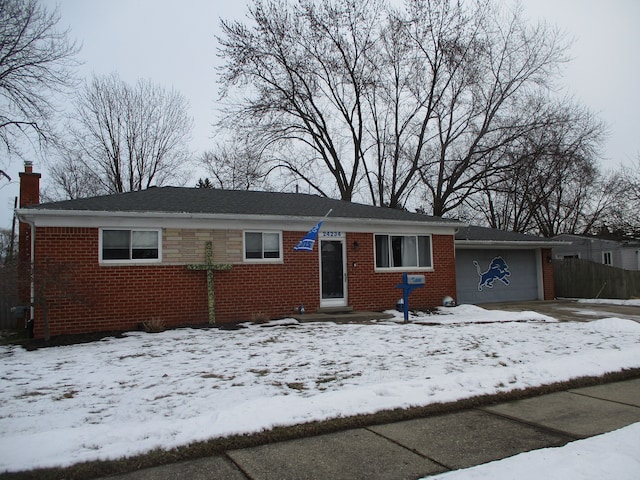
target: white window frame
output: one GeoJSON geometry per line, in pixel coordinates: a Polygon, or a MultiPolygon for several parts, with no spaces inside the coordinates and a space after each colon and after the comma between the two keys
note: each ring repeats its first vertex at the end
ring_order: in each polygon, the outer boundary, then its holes
{"type": "MultiPolygon", "coordinates": [[[[431,234],[415,233],[374,233],[373,244],[374,268],[376,272],[395,272],[422,271],[434,271],[433,244],[433,238],[431,234]],[[430,266],[405,266],[397,267],[393,266],[385,267],[379,267],[377,264],[377,250],[376,237],[378,236],[385,236],[389,237],[389,241],[388,245],[391,245],[391,237],[416,237],[416,259],[419,252],[418,246],[419,242],[418,237],[429,237],[429,252],[430,266]]],[[[389,264],[392,263],[391,253],[392,249],[389,247],[389,264]]]]}
{"type": "Polygon", "coordinates": [[[612,251],[603,251],[602,254],[602,264],[610,266],[613,266],[613,255],[612,251]],[[609,260],[607,263],[607,259],[609,260]]]}
{"type": "Polygon", "coordinates": [[[98,247],[99,263],[104,264],[124,264],[128,265],[135,264],[156,264],[162,262],[162,243],[163,239],[162,234],[162,229],[158,228],[142,228],[120,227],[103,227],[99,229],[99,243],[98,247]],[[158,237],[158,258],[140,259],[133,259],[131,254],[132,250],[132,242],[130,242],[129,248],[130,250],[128,259],[103,259],[103,231],[129,231],[131,236],[131,232],[156,232],[158,237]]]}
{"type": "Polygon", "coordinates": [[[282,231],[264,230],[244,230],[242,235],[243,241],[243,261],[246,263],[283,263],[283,238],[282,231]],[[262,258],[247,258],[246,241],[246,237],[247,233],[259,233],[263,235],[262,240],[262,258]],[[264,258],[264,234],[278,234],[278,240],[279,256],[276,258],[264,258]]]}

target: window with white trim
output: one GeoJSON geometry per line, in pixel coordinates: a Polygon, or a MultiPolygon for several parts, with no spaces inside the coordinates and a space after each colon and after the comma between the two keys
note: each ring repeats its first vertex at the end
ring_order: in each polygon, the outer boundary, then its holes
{"type": "Polygon", "coordinates": [[[602,263],[606,265],[612,265],[612,253],[611,251],[607,251],[602,253],[602,263]]]}
{"type": "Polygon", "coordinates": [[[101,235],[100,260],[106,262],[156,262],[160,260],[160,230],[107,229],[101,229],[101,235]]]}
{"type": "Polygon", "coordinates": [[[375,266],[379,269],[394,268],[398,269],[415,268],[432,268],[431,236],[425,235],[397,235],[375,234],[375,266]]]}
{"type": "Polygon", "coordinates": [[[282,259],[281,236],[281,232],[272,232],[244,231],[244,259],[248,261],[277,261],[282,259]]]}

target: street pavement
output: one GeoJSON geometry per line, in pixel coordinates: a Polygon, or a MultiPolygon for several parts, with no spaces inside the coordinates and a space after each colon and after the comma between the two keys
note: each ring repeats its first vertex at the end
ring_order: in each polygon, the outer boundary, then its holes
{"type": "Polygon", "coordinates": [[[180,478],[195,480],[274,480],[357,479],[380,480],[414,479],[497,460],[535,449],[560,446],[572,441],[608,432],[640,421],[640,378],[547,394],[525,399],[388,424],[376,425],[254,447],[227,451],[217,456],[152,468],[109,478],[123,480],[165,480],[180,478]]]}

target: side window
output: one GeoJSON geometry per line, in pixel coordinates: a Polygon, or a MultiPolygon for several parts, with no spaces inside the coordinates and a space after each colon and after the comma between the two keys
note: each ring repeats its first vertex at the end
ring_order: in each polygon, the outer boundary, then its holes
{"type": "Polygon", "coordinates": [[[603,252],[602,257],[602,263],[606,265],[612,265],[612,252],[608,251],[607,252],[603,252]]]}
{"type": "Polygon", "coordinates": [[[128,261],[137,262],[160,261],[160,230],[139,230],[101,229],[101,241],[100,260],[106,262],[112,261],[117,262],[124,262],[128,261]]]}
{"type": "Polygon", "coordinates": [[[248,231],[244,233],[244,258],[248,261],[276,261],[282,259],[281,248],[281,232],[254,232],[248,231]]]}

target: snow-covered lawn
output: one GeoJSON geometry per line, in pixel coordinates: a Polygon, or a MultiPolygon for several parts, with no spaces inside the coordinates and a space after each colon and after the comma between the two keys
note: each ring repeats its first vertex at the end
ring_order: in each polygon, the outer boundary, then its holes
{"type": "Polygon", "coordinates": [[[396,408],[424,405],[568,380],[572,378],[640,367],[640,323],[614,318],[590,322],[562,323],[532,312],[487,311],[477,307],[464,306],[443,310],[444,314],[414,317],[407,325],[397,319],[369,324],[297,323],[293,320],[276,322],[270,327],[251,325],[239,330],[183,329],[154,334],[133,332],[120,339],[110,338],[94,343],[29,351],[7,345],[0,348],[0,472],[51,466],[63,466],[83,461],[134,455],[159,447],[169,448],[215,437],[260,431],[279,425],[287,425],[396,408]]]}
{"type": "Polygon", "coordinates": [[[637,480],[640,475],[640,422],[609,433],[570,443],[561,448],[547,448],[521,454],[501,460],[466,469],[454,471],[440,475],[429,477],[429,480],[539,480],[597,480],[604,479],[627,480],[637,480]]]}

